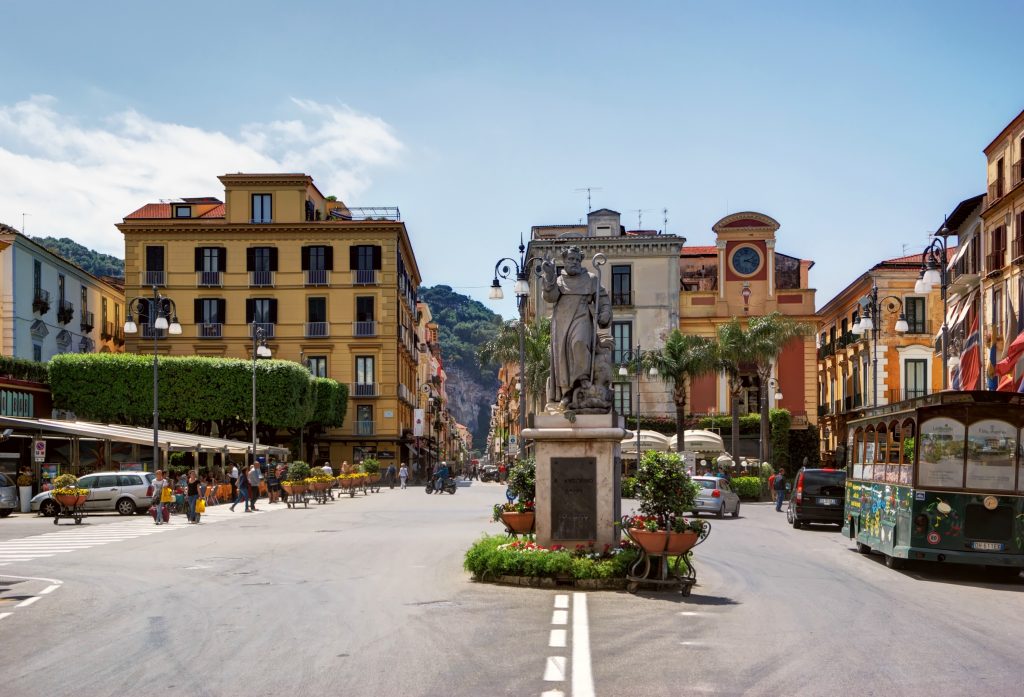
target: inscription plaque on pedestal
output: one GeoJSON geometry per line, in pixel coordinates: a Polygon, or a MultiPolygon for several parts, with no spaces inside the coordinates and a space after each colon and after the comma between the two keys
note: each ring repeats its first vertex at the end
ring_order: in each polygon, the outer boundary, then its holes
{"type": "Polygon", "coordinates": [[[551,457],[551,527],[553,540],[595,540],[597,536],[597,459],[593,457],[551,457]]]}

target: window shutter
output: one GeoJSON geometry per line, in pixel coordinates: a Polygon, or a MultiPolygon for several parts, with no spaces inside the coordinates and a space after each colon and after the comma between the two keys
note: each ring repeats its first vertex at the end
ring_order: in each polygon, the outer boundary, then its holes
{"type": "Polygon", "coordinates": [[[270,270],[275,272],[278,271],[278,250],[275,246],[270,249],[270,270]]]}
{"type": "Polygon", "coordinates": [[[226,323],[226,299],[217,299],[217,318],[220,323],[226,323]]]}
{"type": "Polygon", "coordinates": [[[203,322],[202,307],[202,302],[203,302],[201,298],[195,298],[194,301],[194,323],[199,324],[203,322]]]}
{"type": "Polygon", "coordinates": [[[246,300],[246,324],[251,324],[254,319],[254,300],[250,298],[246,300]]]}
{"type": "Polygon", "coordinates": [[[325,248],[325,253],[324,257],[325,263],[325,269],[329,271],[333,271],[333,246],[327,245],[325,248]]]}
{"type": "Polygon", "coordinates": [[[373,269],[379,271],[382,269],[382,248],[379,246],[373,246],[373,269]]]}
{"type": "Polygon", "coordinates": [[[277,299],[272,299],[269,301],[270,307],[270,323],[276,324],[278,320],[277,309],[277,299]]]}
{"type": "Polygon", "coordinates": [[[310,247],[304,245],[301,249],[301,271],[308,271],[309,269],[310,247]]]}
{"type": "Polygon", "coordinates": [[[246,270],[250,272],[254,271],[255,267],[255,248],[246,248],[246,270]]]}
{"type": "Polygon", "coordinates": [[[203,247],[196,247],[194,251],[195,253],[195,271],[202,271],[203,253],[203,247]]]}
{"type": "Polygon", "coordinates": [[[358,246],[354,245],[349,247],[350,257],[350,270],[355,270],[359,267],[357,265],[358,263],[357,259],[358,257],[358,246]]]}
{"type": "Polygon", "coordinates": [[[218,270],[222,272],[227,272],[227,248],[222,246],[219,250],[219,265],[218,270]]]}

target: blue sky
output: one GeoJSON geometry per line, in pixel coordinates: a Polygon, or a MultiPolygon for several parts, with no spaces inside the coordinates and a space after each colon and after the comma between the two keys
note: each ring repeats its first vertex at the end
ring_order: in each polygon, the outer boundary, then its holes
{"type": "MultiPolygon", "coordinates": [[[[585,186],[595,186],[594,206],[617,209],[631,228],[641,208],[645,227],[662,228],[662,208],[669,208],[668,231],[709,245],[712,224],[730,211],[757,210],[780,220],[779,251],[815,260],[811,278],[820,306],[877,259],[920,251],[947,211],[984,188],[983,147],[1024,107],[1019,44],[1012,28],[1024,25],[1024,6],[1010,2],[516,2],[247,2],[112,3],[2,3],[6,69],[0,72],[0,220],[33,233],[66,236],[104,251],[123,254],[114,222],[146,201],[179,196],[221,195],[217,174],[273,167],[305,172],[352,205],[399,205],[411,233],[425,284],[446,283],[483,301],[496,258],[514,254],[520,233],[537,224],[577,222],[586,213],[585,186]]],[[[509,299],[495,308],[507,315],[515,309],[509,299]]]]}

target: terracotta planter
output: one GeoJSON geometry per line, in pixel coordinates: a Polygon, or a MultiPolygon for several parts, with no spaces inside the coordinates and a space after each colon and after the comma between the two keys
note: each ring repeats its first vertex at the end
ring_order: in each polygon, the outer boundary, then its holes
{"type": "Polygon", "coordinates": [[[365,475],[366,482],[370,484],[375,484],[379,482],[382,476],[378,473],[379,474],[369,474],[365,475]]]}
{"type": "Polygon", "coordinates": [[[281,484],[282,488],[289,496],[295,494],[301,494],[305,493],[306,489],[306,484],[281,484]]]}
{"type": "Polygon", "coordinates": [[[533,532],[535,523],[535,512],[530,511],[526,512],[502,512],[500,515],[501,521],[511,530],[517,534],[524,534],[533,532]]]}
{"type": "Polygon", "coordinates": [[[51,496],[64,508],[74,508],[83,505],[87,499],[87,495],[65,494],[58,494],[56,493],[51,496]]]}
{"type": "Polygon", "coordinates": [[[648,530],[631,528],[629,532],[631,538],[649,554],[656,555],[680,555],[686,553],[696,544],[699,538],[699,533],[689,531],[681,533],[662,531],[649,532],[648,530]],[[666,548],[666,535],[668,539],[666,548]]]}

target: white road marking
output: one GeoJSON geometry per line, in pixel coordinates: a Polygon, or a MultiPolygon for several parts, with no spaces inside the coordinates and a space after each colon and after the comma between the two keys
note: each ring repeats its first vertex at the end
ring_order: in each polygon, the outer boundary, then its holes
{"type": "Polygon", "coordinates": [[[595,697],[590,652],[589,629],[589,623],[587,605],[587,597],[585,593],[573,592],[572,655],[572,697],[595,697]]]}
{"type": "Polygon", "coordinates": [[[555,596],[554,607],[557,609],[569,609],[569,596],[566,594],[559,594],[555,596]]]}
{"type": "Polygon", "coordinates": [[[565,681],[565,671],[566,657],[548,657],[543,679],[545,681],[565,681]]]}
{"type": "Polygon", "coordinates": [[[27,607],[40,600],[40,596],[35,596],[26,599],[22,601],[15,606],[17,608],[27,607]]]}
{"type": "Polygon", "coordinates": [[[684,617],[695,616],[702,616],[708,614],[708,613],[693,611],[682,611],[677,614],[684,617]]]}
{"type": "Polygon", "coordinates": [[[566,625],[568,622],[568,610],[554,610],[552,615],[551,624],[556,625],[566,625]]]}
{"type": "Polygon", "coordinates": [[[541,697],[564,697],[564,693],[560,690],[549,690],[541,693],[541,697]]]}
{"type": "Polygon", "coordinates": [[[40,591],[39,595],[45,595],[50,593],[59,588],[60,588],[60,584],[54,584],[47,587],[40,591]]]}
{"type": "Polygon", "coordinates": [[[549,647],[562,648],[567,647],[567,630],[563,629],[550,629],[549,647]]]}
{"type": "Polygon", "coordinates": [[[0,613],[0,619],[6,618],[12,614],[14,613],[0,613]]]}

